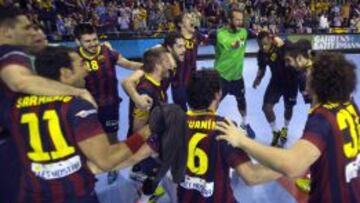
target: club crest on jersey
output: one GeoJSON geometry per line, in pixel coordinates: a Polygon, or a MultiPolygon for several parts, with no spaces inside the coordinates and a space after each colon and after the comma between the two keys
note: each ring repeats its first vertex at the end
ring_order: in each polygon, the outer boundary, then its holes
{"type": "Polygon", "coordinates": [[[193,49],[194,47],[194,45],[195,41],[191,39],[186,39],[185,44],[186,49],[193,49]]]}
{"type": "Polygon", "coordinates": [[[272,53],[270,57],[270,59],[273,63],[277,58],[277,54],[276,53],[272,53]]]}
{"type": "Polygon", "coordinates": [[[83,110],[77,113],[75,116],[82,118],[85,118],[92,114],[98,113],[97,112],[97,110],[96,109],[92,109],[90,110],[83,110]]]}

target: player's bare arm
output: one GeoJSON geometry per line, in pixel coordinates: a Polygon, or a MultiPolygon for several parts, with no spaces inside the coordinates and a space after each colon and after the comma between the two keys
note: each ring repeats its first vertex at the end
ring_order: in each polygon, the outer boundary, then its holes
{"type": "Polygon", "coordinates": [[[308,141],[304,140],[300,140],[294,144],[293,148],[287,149],[282,149],[266,146],[258,143],[248,138],[245,131],[237,128],[234,124],[227,120],[227,122],[219,122],[216,128],[224,134],[216,138],[219,140],[225,140],[235,147],[241,148],[258,161],[262,164],[274,170],[279,172],[284,175],[291,178],[298,177],[304,174],[307,169],[319,158],[321,154],[318,148],[314,145],[308,141]]]}
{"type": "Polygon", "coordinates": [[[266,66],[259,66],[259,68],[257,72],[256,77],[254,80],[253,84],[253,88],[256,89],[261,82],[263,77],[264,77],[266,70],[266,66]]]}
{"type": "MultiPolygon", "coordinates": [[[[126,159],[112,169],[113,170],[120,170],[132,166],[149,157],[156,152],[152,150],[147,143],[144,143],[141,147],[137,152],[126,159]]],[[[99,168],[94,164],[92,162],[88,162],[88,165],[91,170],[94,174],[100,174],[106,172],[99,168]]]]}
{"type": "MultiPolygon", "coordinates": [[[[78,143],[81,150],[85,155],[88,159],[88,161],[92,163],[98,168],[103,171],[109,171],[113,170],[115,166],[116,166],[120,163],[128,158],[133,152],[125,142],[121,142],[116,144],[110,145],[106,134],[101,134],[85,140],[78,143]]],[[[144,141],[150,135],[150,131],[147,126],[138,131],[144,141]]],[[[97,169],[92,171],[98,171],[97,169]]]]}
{"type": "Polygon", "coordinates": [[[255,185],[259,184],[278,179],[282,176],[281,174],[274,171],[260,164],[255,164],[250,161],[237,165],[236,170],[237,174],[242,177],[247,185],[255,185]]]}
{"type": "Polygon", "coordinates": [[[131,61],[120,55],[119,56],[119,57],[117,61],[117,65],[118,64],[125,68],[132,70],[136,70],[140,69],[143,65],[142,63],[134,61],[131,61]]]}
{"type": "Polygon", "coordinates": [[[140,95],[136,90],[136,87],[137,83],[144,74],[144,71],[140,70],[136,70],[129,76],[125,78],[122,82],[122,86],[124,90],[135,104],[137,107],[143,110],[147,110],[150,109],[153,103],[152,98],[145,94],[140,95]]]}
{"type": "Polygon", "coordinates": [[[73,87],[59,82],[41,77],[36,75],[31,72],[31,70],[26,67],[16,64],[10,64],[3,68],[0,73],[1,80],[14,92],[18,92],[37,95],[46,95],[50,96],[63,95],[68,95],[79,96],[93,104],[95,106],[97,106],[95,101],[91,95],[87,90],[73,87]]]}

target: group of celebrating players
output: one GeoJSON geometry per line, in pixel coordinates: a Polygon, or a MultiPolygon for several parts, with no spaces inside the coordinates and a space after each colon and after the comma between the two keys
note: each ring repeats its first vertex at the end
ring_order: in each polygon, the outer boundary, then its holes
{"type": "Polygon", "coordinates": [[[258,33],[259,52],[257,57],[259,68],[253,84],[254,89],[260,84],[268,65],[272,75],[264,96],[263,111],[273,131],[272,146],[259,144],[247,120],[244,79],[243,74],[245,51],[248,34],[243,25],[243,13],[239,10],[230,10],[228,18],[228,23],[208,37],[196,32],[191,15],[183,12],[176,20],[177,31],[167,34],[163,43],[145,51],[142,63],[128,60],[111,47],[110,43],[100,43],[95,29],[88,23],[79,24],[74,31],[77,49],[49,45],[42,30],[32,24],[25,14],[15,8],[0,8],[0,128],[0,202],[99,202],[93,187],[96,181],[95,174],[108,172],[109,185],[116,180],[117,170],[132,166],[130,177],[139,183],[139,202],[155,201],[162,179],[171,177],[175,191],[167,191],[173,202],[236,202],[230,183],[230,167],[250,185],[254,185],[277,179],[283,176],[295,178],[310,172],[311,182],[309,202],[360,202],[360,176],[360,124],[359,111],[352,95],[357,85],[356,66],[340,53],[313,52],[309,41],[288,42],[264,32],[258,33]],[[288,149],[280,148],[286,143],[288,128],[299,89],[311,108],[302,137],[288,149]],[[118,94],[117,65],[135,71],[121,82],[130,99],[129,108],[129,128],[126,141],[117,141],[121,98],[118,94]],[[242,118],[240,126],[216,113],[220,103],[227,94],[234,95],[242,118]],[[197,48],[202,43],[213,43],[215,47],[215,57],[214,70],[196,70],[197,48]],[[273,109],[281,97],[285,98],[284,126],[280,130],[276,125],[276,119],[273,109]],[[172,100],[177,105],[168,105],[167,89],[171,86],[172,100]],[[253,163],[250,157],[254,158],[258,163],[253,163]]]}

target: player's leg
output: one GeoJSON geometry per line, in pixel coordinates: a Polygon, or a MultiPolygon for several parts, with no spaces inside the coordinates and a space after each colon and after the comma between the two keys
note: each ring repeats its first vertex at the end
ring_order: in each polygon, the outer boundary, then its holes
{"type": "Polygon", "coordinates": [[[265,92],[262,110],[264,112],[266,119],[272,128],[273,136],[271,144],[272,146],[276,146],[277,145],[280,138],[280,132],[276,124],[276,116],[274,111],[274,107],[276,103],[278,103],[279,100],[281,96],[279,89],[274,83],[270,81],[265,92]]]}
{"type": "Polygon", "coordinates": [[[222,95],[221,96],[221,101],[226,97],[229,92],[229,86],[230,82],[222,78],[221,78],[220,82],[221,82],[222,95]]]}
{"type": "MultiPolygon", "coordinates": [[[[116,144],[118,141],[118,137],[117,137],[119,126],[119,104],[108,106],[103,107],[99,107],[98,112],[99,121],[101,122],[103,128],[107,135],[110,145],[116,144]]],[[[110,184],[114,183],[117,179],[118,175],[118,171],[112,171],[108,172],[108,184],[110,184]]]]}
{"type": "Polygon", "coordinates": [[[284,110],[285,108],[284,115],[284,126],[281,130],[281,145],[283,146],[287,140],[288,132],[288,128],[293,115],[293,108],[296,104],[297,94],[297,88],[293,87],[295,88],[289,89],[289,91],[285,91],[284,98],[284,110]]]}
{"type": "Polygon", "coordinates": [[[241,127],[245,129],[246,129],[247,133],[250,138],[255,138],[255,134],[251,127],[250,126],[247,120],[247,108],[245,94],[245,89],[244,80],[242,79],[238,79],[240,80],[231,81],[230,86],[230,94],[234,95],[237,102],[237,107],[242,117],[241,127]]]}

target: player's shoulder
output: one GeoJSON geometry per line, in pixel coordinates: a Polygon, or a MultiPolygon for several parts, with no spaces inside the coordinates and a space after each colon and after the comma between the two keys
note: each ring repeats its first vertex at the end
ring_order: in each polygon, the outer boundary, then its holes
{"type": "Polygon", "coordinates": [[[6,57],[4,56],[14,54],[29,57],[28,52],[25,47],[12,45],[0,45],[0,57],[6,57]]]}
{"type": "Polygon", "coordinates": [[[71,100],[66,104],[64,105],[67,105],[70,113],[75,115],[75,116],[82,112],[86,114],[87,113],[97,113],[97,110],[95,106],[89,102],[79,97],[71,96],[71,100]]]}

